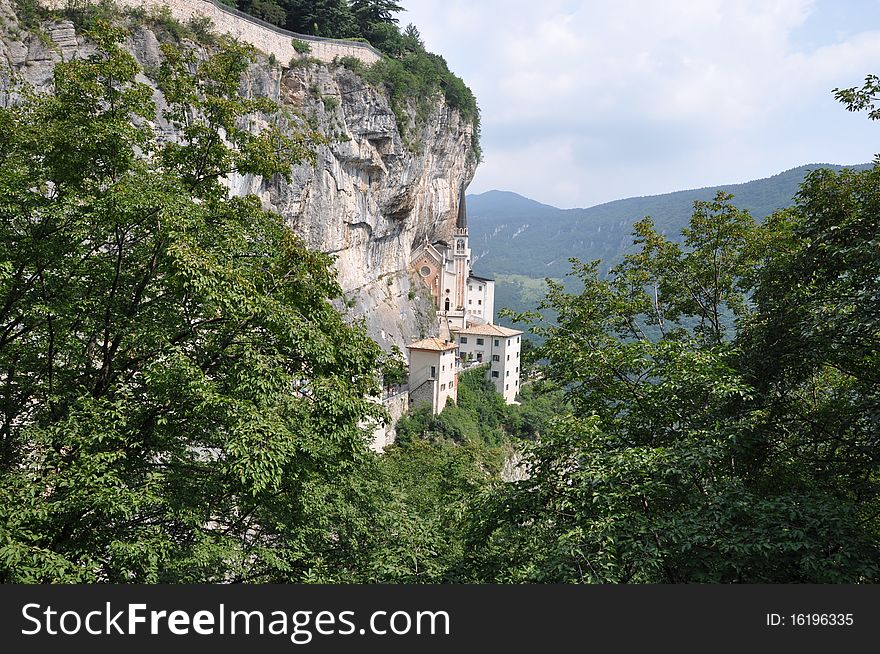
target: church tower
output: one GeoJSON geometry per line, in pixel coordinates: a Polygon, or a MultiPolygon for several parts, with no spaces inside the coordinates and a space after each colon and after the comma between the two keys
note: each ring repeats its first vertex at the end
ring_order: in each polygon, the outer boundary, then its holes
{"type": "Polygon", "coordinates": [[[465,306],[467,279],[470,273],[471,263],[471,251],[469,247],[468,238],[467,213],[464,187],[462,187],[459,196],[458,215],[452,244],[455,276],[455,295],[454,299],[455,305],[455,310],[465,312],[465,306]]]}

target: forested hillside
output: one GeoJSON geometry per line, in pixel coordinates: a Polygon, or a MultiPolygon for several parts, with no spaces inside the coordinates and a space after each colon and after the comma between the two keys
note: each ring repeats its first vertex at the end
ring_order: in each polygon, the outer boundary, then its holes
{"type": "MultiPolygon", "coordinates": [[[[632,228],[637,221],[647,216],[653,219],[660,233],[676,239],[696,200],[711,200],[719,190],[734,195],[736,205],[760,220],[779,208],[790,207],[808,171],[824,168],[839,171],[843,166],[827,164],[810,164],[789,170],[769,178],[737,184],[681,191],[659,195],[624,199],[584,209],[560,209],[531,200],[510,192],[494,191],[468,196],[468,207],[471,217],[470,233],[476,268],[481,274],[496,278],[496,306],[522,310],[534,308],[546,292],[545,278],[563,279],[570,269],[569,258],[574,257],[583,261],[602,260],[601,271],[620,261],[624,253],[632,250],[632,228]]],[[[869,166],[862,164],[851,167],[862,171],[869,166]]]]}

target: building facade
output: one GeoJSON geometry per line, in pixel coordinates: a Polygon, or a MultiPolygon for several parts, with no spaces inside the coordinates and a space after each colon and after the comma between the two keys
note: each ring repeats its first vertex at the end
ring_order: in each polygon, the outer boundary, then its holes
{"type": "Polygon", "coordinates": [[[495,385],[496,391],[504,397],[506,403],[513,404],[520,389],[520,367],[521,339],[523,332],[487,323],[486,325],[474,325],[455,332],[455,339],[458,345],[460,357],[466,365],[473,363],[489,364],[486,377],[495,385]]]}
{"type": "Polygon", "coordinates": [[[420,340],[407,346],[409,357],[409,387],[410,407],[414,409],[426,404],[430,405],[434,414],[441,412],[449,400],[457,401],[458,346],[454,343],[433,337],[420,340]]]}
{"type": "Polygon", "coordinates": [[[494,290],[495,284],[494,280],[470,274],[466,281],[466,315],[470,324],[482,322],[493,324],[494,310],[494,290]]]}
{"type": "Polygon", "coordinates": [[[450,328],[463,329],[469,324],[483,324],[492,322],[494,314],[494,281],[474,275],[471,270],[471,251],[469,244],[465,195],[462,189],[459,198],[458,214],[451,244],[445,241],[425,242],[414,250],[411,259],[411,268],[424,286],[430,291],[439,318],[450,328]]]}
{"type": "Polygon", "coordinates": [[[430,292],[438,314],[440,334],[450,339],[424,339],[409,346],[410,374],[410,402],[412,407],[430,402],[435,413],[442,411],[448,398],[457,399],[457,372],[461,362],[465,364],[478,363],[488,364],[487,377],[508,404],[514,404],[520,389],[520,357],[522,332],[494,325],[494,280],[472,274],[465,197],[463,189],[460,193],[457,220],[451,243],[444,241],[426,242],[414,250],[411,260],[412,270],[430,292]],[[455,362],[455,366],[447,366],[448,357],[455,347],[456,354],[451,355],[455,362]]]}

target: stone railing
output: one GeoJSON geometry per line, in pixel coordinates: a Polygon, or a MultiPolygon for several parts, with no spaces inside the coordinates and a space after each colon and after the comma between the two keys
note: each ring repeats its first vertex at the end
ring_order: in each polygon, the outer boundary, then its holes
{"type": "MultiPolygon", "coordinates": [[[[292,59],[307,56],[329,63],[338,57],[355,57],[369,66],[381,58],[381,53],[369,44],[352,41],[318,37],[290,32],[223,4],[217,0],[114,0],[121,8],[142,9],[168,7],[173,17],[183,23],[202,17],[209,19],[213,25],[213,30],[254,46],[268,55],[273,55],[280,64],[285,65],[292,59]],[[310,46],[310,53],[298,53],[293,44],[294,40],[305,42],[310,46]]],[[[68,5],[66,0],[43,0],[41,4],[51,9],[61,9],[68,5]]]]}

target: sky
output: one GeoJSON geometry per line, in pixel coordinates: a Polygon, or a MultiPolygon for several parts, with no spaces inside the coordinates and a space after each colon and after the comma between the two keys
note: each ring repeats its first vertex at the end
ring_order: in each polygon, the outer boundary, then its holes
{"type": "Polygon", "coordinates": [[[880,74],[880,0],[398,0],[408,10],[398,15],[402,25],[416,24],[428,49],[441,55],[474,92],[481,109],[484,158],[468,191],[477,194],[491,189],[508,190],[560,208],[586,207],[617,199],[759,179],[807,163],[856,164],[870,162],[880,150],[880,123],[850,112],[834,99],[832,89],[859,86],[868,73],[880,74]]]}

